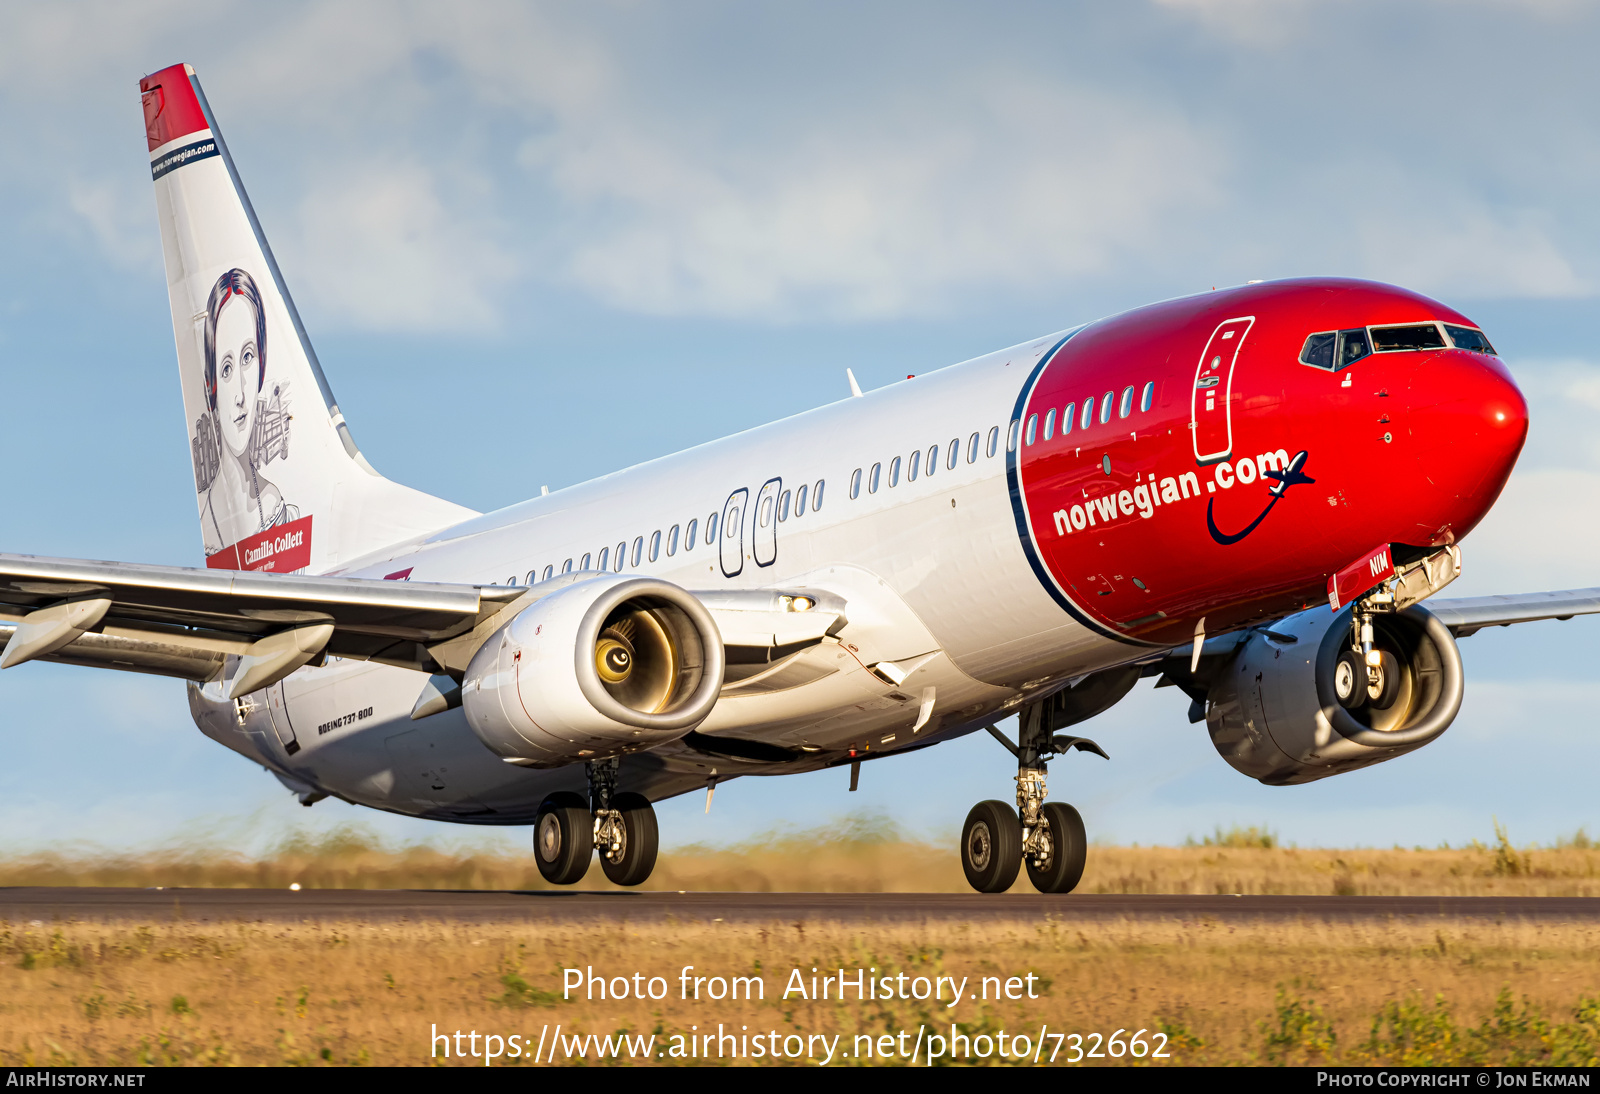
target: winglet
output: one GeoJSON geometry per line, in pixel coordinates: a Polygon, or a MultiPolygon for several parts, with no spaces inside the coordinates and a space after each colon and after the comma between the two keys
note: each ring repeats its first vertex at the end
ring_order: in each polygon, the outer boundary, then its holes
{"type": "Polygon", "coordinates": [[[851,369],[847,367],[847,377],[851,391],[853,397],[862,397],[863,393],[851,369]]]}

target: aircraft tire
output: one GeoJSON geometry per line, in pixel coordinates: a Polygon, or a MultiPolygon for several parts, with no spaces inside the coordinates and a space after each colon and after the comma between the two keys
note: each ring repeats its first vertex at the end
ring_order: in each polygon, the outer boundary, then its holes
{"type": "Polygon", "coordinates": [[[1043,864],[1036,864],[1030,856],[1027,865],[1029,879],[1036,889],[1043,893],[1063,894],[1073,891],[1081,878],[1085,864],[1087,844],[1085,829],[1080,815],[1074,807],[1066,803],[1051,801],[1041,807],[1041,818],[1048,826],[1051,854],[1043,864]]]}
{"type": "Polygon", "coordinates": [[[1005,802],[991,800],[978,803],[969,813],[963,827],[961,841],[962,867],[969,883],[977,892],[992,893],[1006,892],[1014,882],[1021,865],[1021,827],[1016,812],[1005,802]]]}
{"type": "Polygon", "coordinates": [[[637,886],[648,879],[656,863],[658,850],[658,824],[652,805],[644,796],[634,793],[620,793],[613,800],[613,806],[621,813],[624,835],[619,859],[615,861],[603,851],[600,857],[602,867],[609,881],[622,886],[637,886]]]}
{"type": "Polygon", "coordinates": [[[539,808],[534,829],[534,845],[536,865],[546,881],[559,885],[571,885],[581,880],[587,872],[593,853],[593,825],[590,813],[581,796],[571,792],[560,792],[548,796],[539,808]]]}
{"type": "Polygon", "coordinates": [[[1371,688],[1368,689],[1368,703],[1374,710],[1387,710],[1393,707],[1399,694],[1401,682],[1401,674],[1398,660],[1393,653],[1384,650],[1380,652],[1379,683],[1377,695],[1372,694],[1371,688]]]}
{"type": "Polygon", "coordinates": [[[1360,656],[1353,651],[1348,649],[1341,652],[1335,664],[1334,690],[1338,702],[1347,709],[1358,709],[1367,702],[1368,694],[1366,685],[1367,675],[1365,665],[1360,656]]]}

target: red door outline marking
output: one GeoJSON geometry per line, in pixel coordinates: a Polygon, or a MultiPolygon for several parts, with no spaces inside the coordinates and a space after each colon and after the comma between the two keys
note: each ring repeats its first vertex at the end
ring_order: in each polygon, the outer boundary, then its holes
{"type": "Polygon", "coordinates": [[[1232,447],[1231,422],[1231,397],[1233,374],[1239,352],[1255,319],[1254,315],[1227,319],[1216,327],[1199,359],[1191,394],[1191,429],[1196,462],[1203,466],[1230,458],[1232,447]]]}

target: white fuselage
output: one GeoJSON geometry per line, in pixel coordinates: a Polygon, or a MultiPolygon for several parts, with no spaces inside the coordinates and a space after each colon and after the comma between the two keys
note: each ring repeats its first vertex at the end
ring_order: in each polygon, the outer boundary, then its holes
{"type": "MultiPolygon", "coordinates": [[[[358,560],[336,571],[347,576],[522,585],[585,568],[651,575],[704,595],[739,589],[820,590],[844,598],[848,623],[835,637],[782,663],[773,673],[729,684],[701,732],[782,746],[800,759],[782,763],[730,760],[672,745],[624,761],[623,784],[657,799],[730,776],[802,771],[852,754],[867,758],[972,731],[1054,680],[1149,656],[1151,649],[1113,640],[1073,620],[1048,594],[1025,557],[1007,484],[1007,442],[1020,391],[1058,335],[963,363],[518,504],[358,560]]],[[[504,764],[476,739],[459,708],[414,721],[409,716],[427,679],[422,673],[361,661],[332,659],[268,689],[268,703],[225,704],[207,688],[191,687],[191,705],[205,733],[269,767],[302,793],[328,793],[381,809],[479,823],[528,823],[546,793],[584,787],[584,766],[537,772],[504,764]]]]}

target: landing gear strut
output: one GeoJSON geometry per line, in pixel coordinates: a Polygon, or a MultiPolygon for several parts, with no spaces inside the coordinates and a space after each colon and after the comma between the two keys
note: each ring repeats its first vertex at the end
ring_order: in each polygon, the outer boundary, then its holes
{"type": "Polygon", "coordinates": [[[1002,801],[982,801],[967,815],[961,843],[963,869],[969,883],[979,892],[1003,892],[1010,888],[1024,862],[1034,888],[1046,893],[1067,893],[1077,886],[1084,868],[1087,843],[1081,816],[1070,804],[1046,801],[1047,759],[1074,749],[1107,755],[1097,744],[1085,738],[1051,734],[1050,729],[1058,704],[1050,698],[1026,706],[1019,719],[1019,741],[1015,746],[991,726],[988,731],[1018,758],[1016,811],[1002,801]]]}
{"type": "Polygon", "coordinates": [[[593,820],[593,843],[600,856],[602,868],[609,880],[618,885],[631,886],[643,883],[651,874],[658,855],[658,827],[652,804],[640,794],[628,792],[618,793],[616,787],[619,760],[612,759],[587,764],[593,820]]]}

